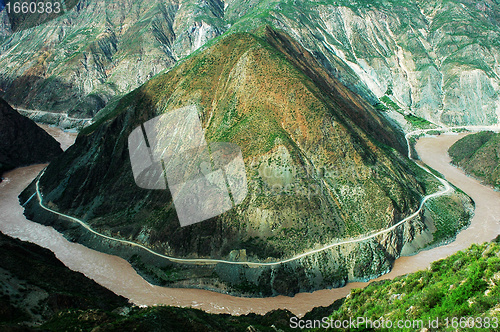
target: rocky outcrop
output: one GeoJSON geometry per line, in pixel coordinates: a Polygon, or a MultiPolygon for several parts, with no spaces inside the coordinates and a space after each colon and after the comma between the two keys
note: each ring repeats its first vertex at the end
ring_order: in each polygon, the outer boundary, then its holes
{"type": "Polygon", "coordinates": [[[177,0],[162,4],[152,1],[115,1],[93,2],[82,0],[68,13],[30,31],[18,31],[0,45],[4,55],[0,60],[0,87],[11,104],[21,108],[70,113],[74,116],[90,117],[115,98],[135,88],[150,78],[201,47],[208,41],[226,32],[250,31],[266,24],[282,29],[298,41],[336,78],[375,105],[381,97],[388,97],[405,111],[439,124],[459,125],[496,124],[500,116],[499,69],[500,48],[496,42],[499,38],[500,5],[492,1],[455,0],[451,1],[380,1],[364,5],[346,0],[326,4],[302,0],[271,4],[265,1],[205,1],[177,0]]]}
{"type": "Polygon", "coordinates": [[[16,167],[39,163],[49,162],[62,153],[62,149],[57,141],[31,120],[23,116],[11,107],[2,99],[0,99],[0,175],[5,171],[16,167]]]}

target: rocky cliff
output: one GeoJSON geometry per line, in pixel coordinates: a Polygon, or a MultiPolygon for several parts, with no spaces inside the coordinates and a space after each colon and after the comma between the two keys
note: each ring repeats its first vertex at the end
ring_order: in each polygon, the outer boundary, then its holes
{"type": "MultiPolygon", "coordinates": [[[[157,76],[124,97],[114,107],[107,107],[96,116],[93,124],[80,132],[75,144],[47,168],[39,183],[45,204],[53,209],[82,219],[101,233],[136,242],[165,255],[188,258],[216,258],[234,261],[271,262],[292,257],[339,240],[358,236],[389,227],[417,209],[422,195],[437,190],[437,182],[407,159],[405,141],[396,127],[362,98],[345,87],[317,62],[314,57],[286,34],[264,26],[253,34],[239,33],[227,35],[212,46],[180,63],[168,72],[157,76]],[[247,178],[248,194],[241,204],[217,217],[181,228],[169,190],[151,190],[139,188],[134,181],[128,147],[128,135],[138,126],[152,118],[190,104],[196,106],[208,142],[232,142],[241,147],[247,178]]],[[[283,264],[253,268],[244,265],[212,264],[195,266],[149,255],[141,249],[123,246],[88,232],[72,222],[41,209],[33,199],[26,206],[26,216],[40,222],[53,225],[73,239],[98,249],[118,254],[130,260],[137,268],[157,282],[178,286],[203,287],[254,295],[291,294],[301,291],[342,285],[347,280],[362,280],[388,271],[393,260],[418,236],[422,240],[418,248],[432,242],[433,220],[422,215],[391,232],[360,242],[339,246],[283,264]]],[[[450,208],[464,224],[468,221],[467,211],[460,203],[450,208]]],[[[22,195],[23,202],[34,193],[33,183],[22,195]]],[[[454,200],[468,204],[463,195],[454,200]]]]}
{"type": "Polygon", "coordinates": [[[295,10],[281,3],[269,11],[270,20],[287,31],[313,53],[345,83],[376,103],[376,98],[387,97],[407,111],[437,123],[454,124],[472,124],[497,123],[500,107],[498,91],[499,73],[498,61],[499,55],[498,35],[500,31],[498,26],[500,12],[498,3],[490,1],[336,1],[319,5],[312,2],[306,2],[295,10]]]}
{"type": "Polygon", "coordinates": [[[272,1],[209,1],[175,0],[159,4],[153,1],[126,1],[116,0],[96,1],[82,0],[65,14],[29,31],[20,31],[2,39],[0,63],[0,89],[11,92],[5,96],[11,104],[24,108],[67,112],[84,117],[92,115],[117,96],[127,92],[225,32],[248,31],[265,24],[285,30],[313,55],[336,78],[374,104],[385,97],[385,102],[396,103],[401,109],[436,123],[453,124],[497,124],[500,112],[499,87],[500,65],[499,24],[500,8],[497,2],[489,0],[475,1],[471,0],[405,1],[394,0],[364,1],[345,0],[316,2],[302,0],[272,1]]]}
{"type": "Polygon", "coordinates": [[[4,172],[13,168],[32,164],[49,162],[62,153],[62,149],[57,141],[31,120],[23,116],[7,104],[4,100],[0,98],[0,176],[4,172]]]}
{"type": "Polygon", "coordinates": [[[162,70],[169,67],[179,59],[197,49],[207,41],[225,31],[225,26],[212,26],[202,22],[208,18],[216,18],[222,14],[222,4],[218,1],[207,1],[202,5],[192,1],[171,1],[160,3],[156,1],[97,1],[83,0],[68,8],[68,12],[34,28],[21,30],[2,38],[0,63],[5,66],[0,75],[0,88],[5,98],[18,108],[65,113],[71,116],[87,118],[92,116],[114,98],[135,88],[162,70]]]}

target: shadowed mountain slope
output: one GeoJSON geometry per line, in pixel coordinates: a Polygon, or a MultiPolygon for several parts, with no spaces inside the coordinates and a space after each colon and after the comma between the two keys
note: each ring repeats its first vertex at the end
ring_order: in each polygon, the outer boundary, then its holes
{"type": "Polygon", "coordinates": [[[128,306],[128,301],[124,298],[117,295],[77,272],[72,271],[56,258],[54,254],[48,250],[31,243],[25,242],[12,238],[0,233],[0,254],[2,258],[0,262],[0,330],[9,332],[9,325],[13,328],[19,323],[25,322],[32,323],[41,323],[61,310],[74,309],[113,310],[120,306],[128,306]]]}
{"type": "Polygon", "coordinates": [[[63,152],[57,141],[31,120],[21,115],[9,105],[4,100],[0,98],[0,177],[3,172],[16,167],[48,162],[63,152]]]}

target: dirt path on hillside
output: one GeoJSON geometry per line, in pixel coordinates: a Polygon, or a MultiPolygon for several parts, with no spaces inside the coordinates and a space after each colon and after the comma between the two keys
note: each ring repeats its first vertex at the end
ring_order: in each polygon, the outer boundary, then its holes
{"type": "MultiPolygon", "coordinates": [[[[18,201],[17,196],[45,166],[37,165],[17,169],[4,175],[6,180],[0,183],[0,211],[6,211],[0,218],[0,231],[12,236],[36,243],[55,252],[57,257],[73,270],[79,271],[118,294],[125,296],[135,303],[144,305],[163,304],[179,306],[190,306],[214,313],[244,314],[249,312],[262,313],[279,308],[285,308],[298,315],[302,315],[316,306],[326,306],[349,293],[351,289],[365,286],[368,283],[350,283],[343,288],[298,294],[294,297],[281,296],[270,298],[242,298],[196,289],[175,289],[152,286],[139,276],[128,262],[118,257],[101,253],[68,241],[54,229],[26,220],[22,214],[23,210],[18,201]]],[[[436,138],[421,138],[417,145],[417,150],[423,161],[446,176],[448,180],[470,195],[476,203],[476,214],[469,228],[458,235],[456,241],[448,245],[425,251],[413,256],[398,258],[391,273],[378,278],[386,279],[427,268],[432,261],[445,257],[474,243],[488,241],[500,234],[500,194],[468,177],[461,171],[448,164],[449,158],[446,153],[447,148],[464,135],[442,135],[436,138]]],[[[64,143],[65,148],[75,139],[66,133],[58,133],[56,128],[50,128],[51,133],[64,143]]]]}

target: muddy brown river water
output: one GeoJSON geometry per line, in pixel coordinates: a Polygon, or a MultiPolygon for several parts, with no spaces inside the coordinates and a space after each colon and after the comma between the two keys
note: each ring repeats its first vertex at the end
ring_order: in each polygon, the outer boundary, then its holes
{"type": "MultiPolygon", "coordinates": [[[[293,297],[280,296],[269,298],[243,298],[197,289],[176,289],[153,286],[139,276],[128,262],[118,257],[101,253],[68,241],[59,233],[52,228],[31,222],[24,217],[22,208],[19,204],[17,196],[46,165],[36,165],[17,169],[4,175],[4,181],[0,183],[0,231],[11,236],[35,243],[52,251],[70,269],[84,273],[88,277],[118,294],[124,296],[137,305],[147,305],[162,304],[178,306],[189,306],[213,313],[228,313],[236,315],[252,312],[262,314],[277,308],[288,309],[299,317],[317,306],[327,306],[337,299],[346,296],[352,288],[364,287],[368,283],[350,283],[342,288],[318,291],[311,293],[300,293],[293,297]]],[[[397,259],[391,272],[377,279],[388,279],[427,268],[431,262],[447,256],[472,244],[491,240],[500,234],[500,193],[494,191],[490,188],[467,176],[460,170],[450,165],[446,149],[465,134],[459,135],[441,135],[437,137],[426,137],[418,140],[417,151],[423,161],[446,176],[446,179],[467,193],[476,202],[476,211],[470,227],[458,234],[456,241],[444,246],[421,252],[416,255],[397,259]]],[[[64,149],[71,145],[75,138],[76,134],[64,132],[54,127],[42,126],[61,142],[64,149]]]]}

